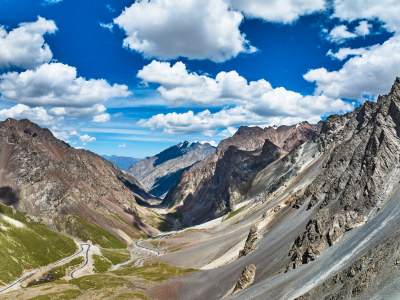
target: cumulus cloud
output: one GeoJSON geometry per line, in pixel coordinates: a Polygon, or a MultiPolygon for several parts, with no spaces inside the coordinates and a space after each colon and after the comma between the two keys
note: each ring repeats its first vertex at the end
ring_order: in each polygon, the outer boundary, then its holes
{"type": "Polygon", "coordinates": [[[79,138],[84,146],[85,145],[87,144],[87,143],[96,141],[96,139],[97,138],[93,137],[90,136],[86,134],[84,135],[79,136],[79,138]]]}
{"type": "Polygon", "coordinates": [[[343,43],[344,41],[358,37],[365,37],[365,36],[370,34],[370,31],[372,27],[372,24],[370,24],[366,21],[360,21],[358,27],[357,25],[354,29],[354,33],[349,31],[347,26],[345,25],[338,25],[333,28],[329,33],[327,36],[327,39],[332,42],[337,43],[343,43]]]}
{"type": "MultiPolygon", "coordinates": [[[[147,119],[140,120],[138,123],[139,126],[147,127],[153,129],[161,129],[164,133],[171,134],[182,134],[201,133],[207,136],[214,136],[219,129],[235,127],[243,125],[288,125],[297,123],[306,120],[311,123],[315,123],[321,120],[321,116],[330,109],[337,109],[333,112],[344,112],[353,109],[353,105],[340,100],[333,101],[333,105],[329,103],[331,100],[320,99],[309,96],[304,102],[304,108],[296,106],[301,110],[301,113],[292,113],[285,114],[282,108],[282,115],[277,115],[275,111],[270,113],[266,110],[259,112],[253,111],[251,107],[238,106],[231,108],[221,110],[215,113],[211,113],[208,109],[196,114],[192,111],[184,113],[177,113],[159,114],[147,119]],[[306,110],[315,104],[313,109],[306,110]]],[[[230,137],[229,133],[235,131],[226,129],[219,133],[230,137]]]]}
{"type": "Polygon", "coordinates": [[[312,13],[323,10],[325,8],[325,4],[324,0],[271,0],[267,1],[263,0],[229,0],[231,7],[241,11],[249,18],[258,18],[270,22],[274,22],[288,24],[297,20],[300,16],[312,14],[312,13]]]}
{"type": "Polygon", "coordinates": [[[8,118],[21,119],[28,119],[33,122],[46,126],[53,124],[55,120],[55,118],[47,113],[46,109],[42,107],[31,108],[22,104],[18,104],[8,109],[4,109],[0,110],[0,120],[4,120],[8,118]]]}
{"type": "Polygon", "coordinates": [[[26,69],[34,68],[45,62],[49,62],[53,56],[48,44],[45,43],[43,36],[46,34],[53,34],[57,29],[57,27],[53,21],[38,17],[37,21],[29,23],[22,23],[16,28],[8,32],[7,32],[3,26],[0,26],[0,68],[6,68],[14,66],[26,69]]]}
{"type": "Polygon", "coordinates": [[[346,25],[337,25],[339,26],[335,26],[330,32],[328,36],[328,40],[332,42],[342,43],[343,42],[347,39],[353,38],[357,37],[357,35],[353,33],[348,31],[348,29],[346,25]]]}
{"type": "Polygon", "coordinates": [[[98,123],[105,122],[109,121],[110,117],[109,113],[105,113],[106,109],[105,105],[100,104],[96,104],[91,107],[81,108],[83,107],[54,107],[49,110],[50,114],[57,116],[66,116],[74,118],[78,118],[80,119],[93,117],[93,121],[98,123]]]}
{"type": "Polygon", "coordinates": [[[320,120],[320,116],[328,113],[349,111],[353,108],[353,104],[337,99],[330,98],[324,95],[306,96],[287,90],[283,87],[273,88],[270,83],[263,79],[249,82],[234,71],[230,72],[221,72],[214,78],[187,72],[185,65],[179,62],[172,66],[168,63],[153,62],[139,72],[138,76],[144,80],[162,84],[158,89],[164,98],[174,105],[192,103],[202,106],[226,106],[216,113],[212,113],[207,109],[196,114],[192,111],[181,113],[158,114],[149,119],[140,121],[139,125],[153,129],[162,129],[165,133],[182,134],[200,132],[207,135],[215,134],[217,129],[235,127],[245,124],[251,125],[266,124],[291,124],[305,120],[316,122],[320,120]]]}
{"type": "Polygon", "coordinates": [[[384,23],[384,27],[389,31],[394,32],[400,32],[400,2],[393,0],[370,0],[366,1],[358,0],[334,0],[333,4],[334,10],[334,14],[333,16],[346,21],[355,21],[361,19],[367,19],[372,20],[377,19],[384,23]]]}
{"type": "Polygon", "coordinates": [[[316,83],[315,95],[323,94],[329,97],[338,98],[362,99],[364,96],[370,98],[380,94],[386,94],[389,90],[396,76],[400,76],[400,36],[395,35],[381,45],[375,45],[368,48],[355,50],[359,52],[359,56],[350,58],[339,71],[329,71],[324,68],[314,69],[305,74],[304,77],[308,81],[316,83]]]}
{"type": "Polygon", "coordinates": [[[239,75],[236,71],[226,72],[221,72],[214,78],[187,71],[186,67],[182,62],[178,62],[173,65],[167,62],[152,61],[149,65],[145,66],[138,73],[137,77],[148,83],[156,83],[160,85],[157,89],[164,99],[168,101],[170,105],[177,106],[190,103],[202,106],[218,106],[226,104],[240,103],[250,98],[256,98],[272,90],[271,85],[266,81],[262,79],[258,81],[247,82],[245,78],[239,75]]]}
{"type": "Polygon", "coordinates": [[[126,148],[127,146],[125,143],[123,144],[118,145],[119,148],[126,148]]]}
{"type": "Polygon", "coordinates": [[[336,53],[331,50],[328,51],[327,55],[338,60],[343,60],[350,56],[356,56],[361,55],[369,48],[354,48],[356,49],[350,48],[340,48],[336,53]]]}
{"type": "Polygon", "coordinates": [[[127,36],[124,40],[124,46],[142,54],[147,58],[172,59],[183,57],[191,59],[209,59],[216,62],[221,62],[237,56],[240,52],[251,52],[256,51],[246,39],[244,34],[240,32],[239,28],[244,16],[239,12],[230,9],[224,0],[189,0],[185,1],[175,0],[154,0],[152,1],[137,1],[129,7],[124,10],[120,16],[114,19],[114,23],[124,30],[127,36]]]}
{"type": "Polygon", "coordinates": [[[41,64],[36,70],[28,70],[22,73],[14,72],[9,72],[0,76],[0,87],[1,99],[6,101],[17,102],[33,106],[73,107],[89,107],[115,97],[125,97],[131,94],[128,90],[128,86],[115,84],[111,86],[105,79],[93,79],[87,80],[81,77],[77,77],[77,73],[76,68],[60,63],[41,64]]]}

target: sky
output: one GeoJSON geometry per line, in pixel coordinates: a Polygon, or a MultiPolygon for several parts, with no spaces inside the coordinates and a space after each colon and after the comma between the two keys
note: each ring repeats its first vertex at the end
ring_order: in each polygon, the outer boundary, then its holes
{"type": "Polygon", "coordinates": [[[400,71],[400,0],[141,0],[0,0],[0,121],[10,117],[17,119],[26,118],[52,131],[56,137],[64,140],[74,147],[87,149],[99,154],[128,156],[140,158],[153,155],[170,146],[186,140],[217,144],[220,140],[233,135],[239,126],[269,126],[290,125],[306,120],[311,123],[317,123],[333,113],[341,114],[352,110],[367,100],[375,101],[378,95],[388,93],[400,71]]]}

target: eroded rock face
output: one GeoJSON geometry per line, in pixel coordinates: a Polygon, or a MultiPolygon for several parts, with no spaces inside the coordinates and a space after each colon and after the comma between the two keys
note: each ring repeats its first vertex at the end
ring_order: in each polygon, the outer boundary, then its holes
{"type": "Polygon", "coordinates": [[[256,266],[253,264],[251,264],[244,269],[237,283],[232,294],[233,294],[246,288],[251,285],[254,281],[256,273],[256,266]]]}
{"type": "Polygon", "coordinates": [[[101,227],[123,240],[120,230],[135,237],[145,233],[150,234],[157,233],[157,230],[145,224],[139,217],[146,221],[148,212],[136,203],[152,198],[141,186],[136,179],[99,156],[89,151],[74,149],[64,142],[56,139],[48,129],[43,129],[27,120],[16,121],[12,118],[0,123],[0,189],[4,199],[5,195],[12,196],[6,198],[13,203],[4,203],[39,217],[49,226],[66,232],[70,229],[63,227],[67,219],[72,216],[80,216],[101,227]]]}
{"type": "Polygon", "coordinates": [[[259,239],[258,228],[256,225],[252,225],[249,231],[249,234],[246,240],[244,248],[239,253],[239,258],[243,256],[245,256],[255,250],[257,246],[259,239]]]}
{"type": "Polygon", "coordinates": [[[149,192],[155,196],[163,198],[168,191],[178,182],[183,172],[196,163],[204,159],[209,155],[215,152],[215,148],[208,143],[203,144],[196,142],[193,143],[185,142],[171,147],[152,157],[148,157],[136,163],[127,169],[127,172],[133,175],[149,192]]]}
{"type": "Polygon", "coordinates": [[[345,232],[366,221],[379,207],[384,201],[399,176],[400,150],[400,80],[398,77],[389,95],[379,97],[377,103],[367,102],[353,112],[342,116],[335,115],[328,118],[323,124],[320,133],[314,137],[325,157],[322,169],[316,178],[296,200],[295,207],[306,205],[308,209],[314,209],[315,213],[307,225],[306,229],[296,240],[290,252],[291,261],[288,270],[313,260],[345,234],[345,232]]]}
{"type": "Polygon", "coordinates": [[[232,137],[220,142],[215,154],[209,156],[204,160],[183,173],[179,182],[166,196],[164,204],[171,206],[182,205],[181,211],[183,216],[183,223],[186,225],[199,223],[222,215],[230,210],[238,203],[247,197],[248,190],[255,175],[269,164],[285,155],[299,145],[310,139],[318,127],[305,122],[295,126],[283,126],[276,128],[271,127],[264,129],[256,127],[240,127],[237,133],[232,137]]]}

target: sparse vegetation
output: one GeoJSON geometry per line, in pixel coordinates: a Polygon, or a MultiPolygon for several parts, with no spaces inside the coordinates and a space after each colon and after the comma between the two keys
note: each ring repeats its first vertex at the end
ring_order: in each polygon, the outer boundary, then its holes
{"type": "Polygon", "coordinates": [[[196,271],[196,269],[187,269],[176,267],[163,263],[153,263],[142,267],[134,268],[125,268],[120,270],[112,271],[111,273],[121,276],[131,275],[132,276],[139,277],[146,280],[150,281],[159,282],[170,278],[177,277],[196,271]]]}
{"type": "Polygon", "coordinates": [[[114,265],[116,265],[124,262],[129,260],[131,257],[131,256],[130,252],[126,250],[112,251],[104,249],[102,249],[101,252],[103,256],[107,259],[114,265]]]}
{"type": "Polygon", "coordinates": [[[229,213],[223,220],[224,221],[225,221],[233,217],[242,211],[245,207],[245,206],[242,207],[236,210],[229,213]]]}
{"type": "Polygon", "coordinates": [[[90,240],[95,243],[104,248],[121,249],[125,249],[126,245],[124,244],[118,239],[110,233],[102,228],[93,224],[91,224],[83,218],[75,216],[70,218],[67,222],[66,228],[69,228],[71,234],[85,241],[90,240]]]}
{"type": "Polygon", "coordinates": [[[105,257],[98,255],[94,254],[96,255],[92,255],[93,261],[94,261],[93,265],[93,269],[95,273],[102,273],[107,271],[112,265],[105,257]]]}
{"type": "Polygon", "coordinates": [[[68,269],[74,266],[77,266],[83,263],[84,262],[84,258],[81,256],[73,259],[69,262],[63,265],[54,268],[54,280],[58,280],[67,275],[66,273],[68,269]]]}

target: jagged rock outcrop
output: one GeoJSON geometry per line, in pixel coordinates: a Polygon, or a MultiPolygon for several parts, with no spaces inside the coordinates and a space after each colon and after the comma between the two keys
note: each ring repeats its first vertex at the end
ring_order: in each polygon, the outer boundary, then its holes
{"type": "Polygon", "coordinates": [[[314,139],[323,153],[324,161],[323,167],[317,177],[296,200],[295,208],[306,204],[308,210],[315,209],[315,213],[308,223],[304,232],[296,240],[290,252],[291,261],[288,270],[313,260],[329,247],[333,245],[348,231],[368,220],[379,208],[384,202],[387,195],[396,183],[399,175],[400,151],[400,81],[398,77],[389,95],[379,97],[376,103],[368,102],[354,111],[342,116],[334,115],[328,118],[323,124],[320,132],[314,139]]]}
{"type": "Polygon", "coordinates": [[[90,151],[74,149],[64,142],[55,138],[49,129],[43,129],[27,120],[16,121],[12,118],[0,123],[0,178],[1,202],[41,218],[46,225],[67,232],[73,230],[65,224],[71,224],[71,217],[79,217],[110,232],[122,241],[126,242],[128,235],[139,237],[144,234],[155,234],[160,232],[147,224],[152,222],[150,217],[154,214],[137,204],[152,198],[141,186],[137,180],[111,163],[90,151]]]}
{"type": "Polygon", "coordinates": [[[148,157],[136,163],[127,169],[127,172],[131,174],[154,196],[163,198],[166,194],[179,180],[183,172],[196,163],[204,159],[209,155],[215,152],[215,148],[208,143],[202,143],[196,142],[190,143],[186,141],[185,142],[171,147],[152,157],[148,157]]]}
{"type": "Polygon", "coordinates": [[[257,224],[250,227],[249,234],[246,240],[244,248],[241,250],[240,250],[238,258],[245,256],[255,250],[257,246],[257,244],[259,240],[259,236],[257,224]]]}
{"type": "Polygon", "coordinates": [[[254,264],[250,264],[252,265],[246,266],[237,282],[235,287],[232,293],[233,294],[242,290],[246,288],[251,285],[254,281],[256,273],[256,267],[254,264]]]}
{"type": "Polygon", "coordinates": [[[255,175],[269,164],[283,156],[311,138],[318,127],[304,122],[294,126],[269,127],[264,129],[257,127],[240,127],[235,135],[225,140],[221,141],[215,154],[209,156],[203,161],[195,165],[183,174],[179,182],[167,195],[163,203],[170,206],[181,205],[180,211],[183,216],[183,224],[197,223],[217,217],[233,209],[235,205],[247,197],[247,192],[255,175]]]}

